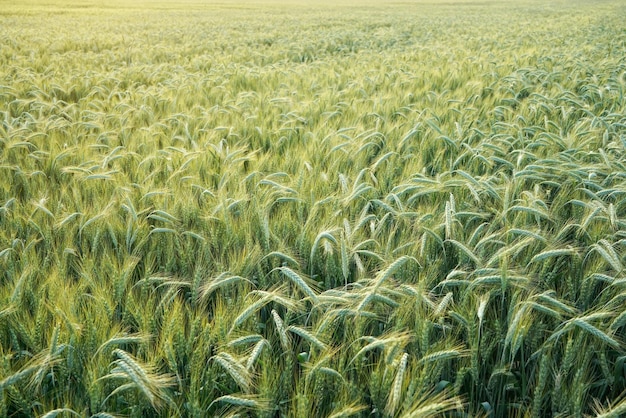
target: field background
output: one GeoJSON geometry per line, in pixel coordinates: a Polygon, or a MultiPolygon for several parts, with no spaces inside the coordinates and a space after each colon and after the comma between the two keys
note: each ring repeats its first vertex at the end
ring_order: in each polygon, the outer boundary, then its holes
{"type": "Polygon", "coordinates": [[[123,416],[381,417],[474,416],[623,416],[626,412],[626,258],[626,3],[619,1],[366,1],[106,2],[30,0],[18,3],[0,0],[0,417],[123,416]]]}

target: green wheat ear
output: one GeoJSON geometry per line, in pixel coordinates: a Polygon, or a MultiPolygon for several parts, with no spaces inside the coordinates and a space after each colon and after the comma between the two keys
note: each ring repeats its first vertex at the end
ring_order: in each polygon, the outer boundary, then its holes
{"type": "Polygon", "coordinates": [[[415,258],[408,256],[402,256],[393,262],[385,269],[378,274],[374,280],[374,290],[378,289],[385,281],[391,277],[401,268],[409,261],[411,261],[419,265],[419,264],[415,258]]]}
{"type": "Polygon", "coordinates": [[[252,377],[247,368],[240,363],[240,361],[228,353],[224,352],[221,352],[212,359],[224,369],[244,392],[249,392],[252,385],[252,377]]]}
{"type": "Polygon", "coordinates": [[[48,412],[41,416],[41,418],[54,418],[58,416],[66,413],[71,415],[80,417],[81,415],[77,412],[69,408],[60,408],[58,409],[52,410],[48,412]]]}
{"type": "Polygon", "coordinates": [[[357,415],[367,410],[369,408],[365,405],[351,404],[344,407],[338,411],[332,413],[328,418],[346,418],[357,415]]]}
{"type": "Polygon", "coordinates": [[[164,404],[169,405],[173,404],[173,400],[169,396],[169,389],[176,384],[175,380],[172,375],[156,373],[152,367],[142,363],[128,353],[123,350],[115,348],[112,353],[118,358],[110,364],[114,366],[108,374],[97,380],[114,380],[121,379],[127,382],[115,388],[107,397],[104,402],[121,392],[127,391],[132,389],[136,390],[143,395],[154,409],[159,410],[164,404]]]}
{"type": "Polygon", "coordinates": [[[401,400],[402,390],[403,383],[409,357],[408,353],[404,353],[401,358],[392,386],[385,409],[385,413],[390,416],[394,416],[399,405],[401,400]]]}
{"type": "Polygon", "coordinates": [[[215,278],[207,280],[199,289],[199,296],[202,300],[208,298],[211,294],[217,290],[230,285],[241,282],[245,282],[253,286],[255,285],[249,280],[240,276],[234,275],[224,272],[215,278]]]}
{"type": "Polygon", "coordinates": [[[245,395],[225,395],[219,397],[212,401],[208,408],[209,410],[215,403],[222,403],[230,405],[237,407],[243,407],[247,409],[251,409],[259,411],[263,411],[269,409],[269,404],[267,400],[264,400],[255,396],[245,395]]]}
{"type": "Polygon", "coordinates": [[[306,295],[316,304],[319,302],[317,295],[313,290],[306,282],[304,278],[294,271],[288,267],[284,266],[276,269],[285,275],[291,282],[295,284],[299,290],[306,295]]]}

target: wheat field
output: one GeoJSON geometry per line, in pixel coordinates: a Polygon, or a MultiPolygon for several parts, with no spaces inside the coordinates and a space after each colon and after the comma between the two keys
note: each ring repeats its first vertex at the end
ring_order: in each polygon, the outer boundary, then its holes
{"type": "Polygon", "coordinates": [[[551,417],[626,416],[626,407],[626,4],[617,0],[483,1],[275,1],[264,0],[99,2],[87,0],[29,0],[18,3],[0,0],[0,417],[551,417]]]}

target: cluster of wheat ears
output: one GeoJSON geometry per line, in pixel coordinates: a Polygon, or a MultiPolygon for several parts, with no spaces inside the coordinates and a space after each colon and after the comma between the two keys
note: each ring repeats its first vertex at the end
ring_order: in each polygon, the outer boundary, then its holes
{"type": "Polygon", "coordinates": [[[3,0],[0,9],[0,417],[93,416],[407,417],[622,416],[626,415],[626,250],[626,6],[621,2],[424,3],[420,2],[365,4],[157,3],[105,6],[84,2],[10,5],[3,0]]]}

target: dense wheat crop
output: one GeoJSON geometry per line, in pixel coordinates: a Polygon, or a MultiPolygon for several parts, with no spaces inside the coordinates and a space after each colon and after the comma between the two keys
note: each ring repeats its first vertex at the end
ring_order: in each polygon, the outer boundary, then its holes
{"type": "Polygon", "coordinates": [[[626,179],[626,7],[622,1],[367,3],[156,2],[107,4],[0,0],[0,417],[123,416],[379,417],[476,416],[622,416],[626,414],[626,179]]]}

